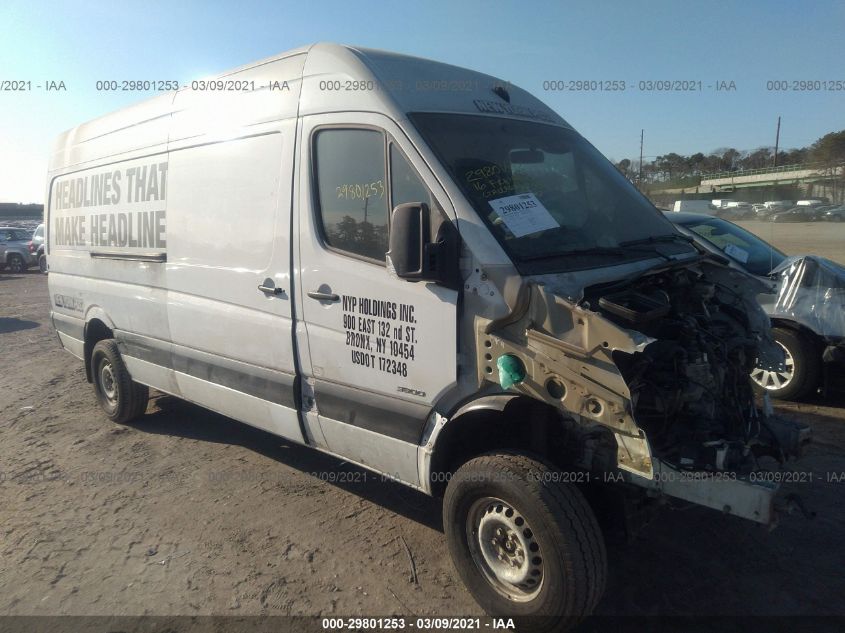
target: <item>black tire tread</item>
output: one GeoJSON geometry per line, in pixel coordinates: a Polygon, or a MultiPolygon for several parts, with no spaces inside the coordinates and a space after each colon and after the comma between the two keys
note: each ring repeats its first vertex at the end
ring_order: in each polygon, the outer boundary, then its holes
{"type": "Polygon", "coordinates": [[[821,377],[821,363],[816,344],[807,335],[792,329],[780,327],[774,327],[771,334],[783,344],[789,348],[793,356],[794,363],[802,365],[802,370],[796,373],[793,384],[788,385],[781,393],[772,396],[782,399],[791,400],[797,400],[808,396],[818,387],[821,377]]]}
{"type": "Polygon", "coordinates": [[[96,360],[101,353],[108,358],[112,366],[112,371],[118,386],[118,406],[113,413],[106,412],[110,419],[118,423],[125,423],[137,418],[145,413],[149,398],[149,388],[133,381],[122,359],[116,341],[112,339],[105,339],[96,343],[92,351],[92,364],[95,375],[95,389],[99,390],[98,383],[99,378],[96,374],[98,370],[96,360]]]}
{"type": "MultiPolygon", "coordinates": [[[[577,603],[564,605],[564,612],[574,615],[561,617],[550,630],[573,626],[594,609],[603,594],[606,582],[607,556],[602,534],[594,514],[583,495],[573,485],[557,483],[543,474],[559,470],[537,457],[511,451],[500,451],[472,459],[460,467],[456,474],[463,473],[504,472],[524,480],[533,472],[539,475],[538,481],[539,485],[526,491],[532,503],[536,504],[557,522],[564,531],[576,534],[574,545],[579,548],[581,565],[576,574],[575,590],[566,594],[577,603]],[[543,496],[540,491],[545,491],[548,496],[543,496]]],[[[448,508],[450,491],[447,487],[445,504],[448,508]]]]}

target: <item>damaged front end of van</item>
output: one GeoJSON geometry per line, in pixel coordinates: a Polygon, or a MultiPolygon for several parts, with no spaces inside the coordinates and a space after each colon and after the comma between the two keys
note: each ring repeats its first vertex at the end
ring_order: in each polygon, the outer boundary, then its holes
{"type": "Polygon", "coordinates": [[[472,256],[463,268],[465,312],[472,319],[477,394],[518,394],[553,407],[567,427],[563,450],[572,454],[555,460],[606,477],[613,474],[640,493],[682,499],[769,525],[775,523],[780,505],[777,469],[798,456],[810,437],[809,427],[774,416],[766,398],[758,407],[749,374],[758,362],[783,363],[782,353],[770,336],[770,322],[755,298],[770,289],[754,277],[731,268],[723,257],[701,251],[683,235],[620,172],[567,123],[519,91],[510,92],[511,104],[522,101],[538,110],[512,118],[468,115],[414,114],[410,117],[467,203],[458,207],[458,226],[472,256]],[[501,249],[505,258],[486,242],[490,236],[501,249]]]}
{"type": "Polygon", "coordinates": [[[471,317],[478,394],[519,394],[553,407],[567,429],[557,449],[571,453],[557,461],[628,485],[639,494],[675,497],[765,524],[774,525],[781,505],[777,469],[798,456],[810,437],[810,428],[774,415],[766,397],[758,407],[750,376],[757,362],[783,363],[782,353],[770,335],[771,324],[755,298],[771,289],[757,279],[731,268],[722,257],[699,250],[687,236],[681,234],[628,179],[567,123],[519,91],[510,92],[511,104],[521,101],[538,111],[513,117],[431,114],[409,116],[467,202],[458,209],[458,224],[473,256],[463,269],[465,312],[471,317]],[[506,257],[482,243],[491,235],[506,257]]]}
{"type": "Polygon", "coordinates": [[[557,408],[573,423],[580,441],[580,467],[605,474],[616,471],[626,483],[645,489],[650,496],[668,495],[768,525],[775,524],[779,510],[790,510],[801,500],[779,498],[775,469],[798,457],[810,438],[809,427],[773,415],[766,399],[758,408],[749,376],[758,358],[774,358],[780,353],[770,337],[768,319],[754,299],[763,289],[760,282],[704,255],[692,261],[668,263],[620,280],[579,288],[571,275],[541,275],[525,279],[512,299],[513,310],[502,319],[476,319],[479,380],[497,382],[557,408]],[[511,373],[502,370],[502,358],[507,358],[511,373]]]}

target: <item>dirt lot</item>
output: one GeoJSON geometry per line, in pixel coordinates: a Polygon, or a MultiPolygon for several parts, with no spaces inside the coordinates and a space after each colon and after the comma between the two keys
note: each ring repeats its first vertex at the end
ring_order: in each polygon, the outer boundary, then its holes
{"type": "MultiPolygon", "coordinates": [[[[31,273],[17,276],[0,273],[0,519],[0,615],[55,614],[94,615],[129,614],[191,615],[214,614],[428,615],[481,614],[453,569],[445,548],[438,502],[311,451],[170,397],[156,394],[143,420],[130,426],[113,425],[102,416],[79,362],[61,349],[49,325],[46,276],[31,273]],[[409,583],[409,562],[403,537],[415,561],[420,584],[409,583]]],[[[839,391],[825,400],[780,408],[814,426],[816,440],[800,468],[811,474],[812,482],[792,486],[819,515],[813,520],[788,516],[773,533],[751,523],[698,508],[664,513],[631,545],[610,544],[610,584],[597,612],[608,615],[713,614],[845,614],[845,575],[842,571],[845,516],[845,486],[832,478],[845,478],[845,393],[839,391]]]]}

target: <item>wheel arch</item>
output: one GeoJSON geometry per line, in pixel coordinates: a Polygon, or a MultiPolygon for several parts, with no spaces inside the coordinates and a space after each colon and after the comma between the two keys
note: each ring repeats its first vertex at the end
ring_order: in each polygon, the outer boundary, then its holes
{"type": "Polygon", "coordinates": [[[778,328],[785,329],[803,337],[813,346],[815,356],[819,364],[822,365],[822,356],[826,343],[825,337],[812,329],[808,326],[795,320],[782,318],[772,318],[772,328],[778,328]]]}
{"type": "Polygon", "coordinates": [[[101,340],[114,338],[114,324],[105,312],[98,306],[92,306],[87,310],[84,331],[84,361],[86,378],[89,382],[93,382],[93,377],[91,365],[91,357],[94,346],[101,340]]]}
{"type": "Polygon", "coordinates": [[[791,330],[808,338],[820,344],[823,342],[823,337],[804,324],[792,319],[780,317],[770,317],[772,328],[779,328],[791,330]]]}
{"type": "Polygon", "coordinates": [[[10,260],[14,257],[17,257],[21,259],[23,263],[25,268],[28,267],[27,259],[26,255],[22,252],[18,250],[8,250],[5,255],[4,264],[8,266],[10,264],[10,260]]]}
{"type": "Polygon", "coordinates": [[[427,465],[423,469],[423,488],[428,484],[432,495],[443,496],[450,474],[469,460],[492,451],[518,451],[534,455],[560,467],[576,463],[585,451],[578,432],[580,427],[570,418],[566,418],[561,411],[547,404],[524,395],[507,393],[481,396],[462,403],[447,419],[441,417],[424,448],[428,453],[427,465]]]}

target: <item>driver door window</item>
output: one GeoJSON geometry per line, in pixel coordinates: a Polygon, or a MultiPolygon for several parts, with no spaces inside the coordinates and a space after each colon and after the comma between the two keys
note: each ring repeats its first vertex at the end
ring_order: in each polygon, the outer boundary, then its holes
{"type": "Polygon", "coordinates": [[[368,259],[383,262],[388,248],[388,200],[385,167],[385,136],[380,132],[368,129],[325,129],[317,133],[315,142],[318,212],[324,241],[331,248],[368,259]]]}

